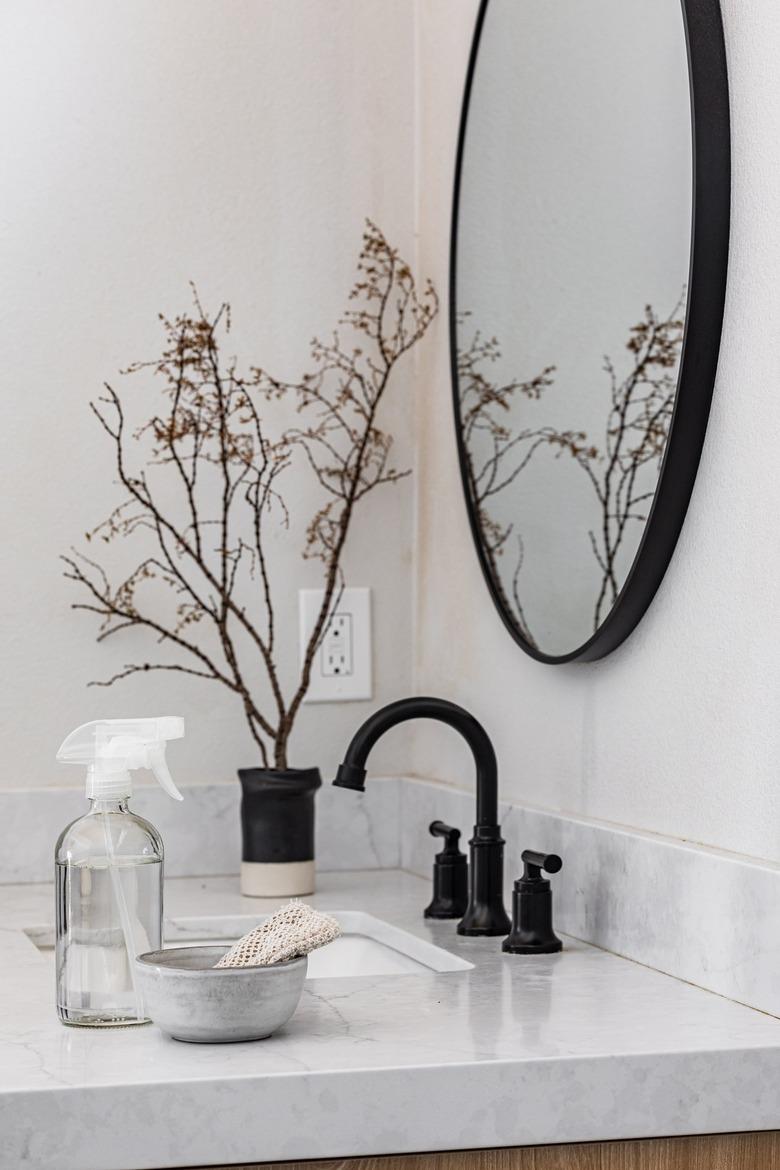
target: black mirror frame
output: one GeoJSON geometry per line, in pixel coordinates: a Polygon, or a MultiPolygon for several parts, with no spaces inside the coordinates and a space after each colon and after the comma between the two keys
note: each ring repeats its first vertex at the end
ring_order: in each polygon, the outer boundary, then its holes
{"type": "Polygon", "coordinates": [[[689,67],[693,153],[693,184],[691,246],[685,332],[672,424],[648,521],[628,576],[611,611],[597,631],[580,647],[562,656],[547,655],[526,640],[505,607],[485,555],[477,512],[470,494],[461,425],[457,365],[457,244],[461,179],[470,99],[483,25],[491,0],[481,0],[467,70],[457,147],[450,244],[449,303],[450,354],[456,434],[461,475],[472,534],[489,591],[507,629],[522,648],[537,661],[553,664],[594,661],[614,651],[637,626],[655,595],[673,555],[690,500],[703,447],[717,367],[725,299],[729,245],[731,172],[728,74],[719,0],[681,0],[689,67]]]}

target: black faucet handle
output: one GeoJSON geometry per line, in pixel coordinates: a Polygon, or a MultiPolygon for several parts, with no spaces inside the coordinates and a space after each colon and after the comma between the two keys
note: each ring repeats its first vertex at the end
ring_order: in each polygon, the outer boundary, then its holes
{"type": "Polygon", "coordinates": [[[440,820],[434,820],[429,826],[429,831],[432,836],[445,838],[445,844],[439,856],[446,855],[451,856],[460,855],[459,844],[461,833],[459,829],[448,825],[440,820]]]}
{"type": "Polygon", "coordinates": [[[429,825],[429,831],[432,836],[444,838],[444,848],[434,857],[433,876],[433,899],[424,912],[424,917],[438,919],[462,918],[468,903],[468,867],[466,855],[459,850],[460,830],[446,824],[438,819],[429,825]]]}
{"type": "Polygon", "coordinates": [[[562,948],[561,940],[554,934],[552,916],[552,893],[550,881],[542,877],[542,871],[552,874],[559,872],[563,864],[560,856],[526,849],[521,855],[524,866],[523,876],[515,881],[512,902],[513,915],[511,931],[502,944],[503,952],[513,954],[547,954],[559,952],[562,948]]]}
{"type": "Polygon", "coordinates": [[[542,881],[542,871],[552,874],[559,872],[563,864],[561,857],[555,854],[547,854],[532,850],[524,850],[521,855],[524,866],[523,881],[542,881]]]}

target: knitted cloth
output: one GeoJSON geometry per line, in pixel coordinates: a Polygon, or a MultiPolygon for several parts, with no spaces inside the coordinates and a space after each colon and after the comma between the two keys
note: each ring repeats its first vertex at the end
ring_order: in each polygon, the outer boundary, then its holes
{"type": "Polygon", "coordinates": [[[263,923],[245,935],[214,965],[218,968],[233,967],[262,966],[280,963],[306,954],[332,941],[341,934],[341,928],[335,919],[317,911],[302,902],[292,900],[263,923]]]}

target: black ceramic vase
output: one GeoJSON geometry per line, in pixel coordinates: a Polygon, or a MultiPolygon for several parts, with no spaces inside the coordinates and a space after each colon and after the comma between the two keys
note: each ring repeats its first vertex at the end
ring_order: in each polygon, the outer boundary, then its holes
{"type": "Polygon", "coordinates": [[[277,770],[260,768],[238,769],[242,790],[241,813],[242,841],[241,894],[256,897],[280,897],[310,894],[314,891],[315,879],[314,845],[315,793],[322,783],[318,768],[277,770]]]}

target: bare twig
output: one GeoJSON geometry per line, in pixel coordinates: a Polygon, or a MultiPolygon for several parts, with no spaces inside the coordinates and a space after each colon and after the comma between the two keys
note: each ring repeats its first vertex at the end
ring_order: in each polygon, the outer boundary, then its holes
{"type": "Polygon", "coordinates": [[[500,523],[491,510],[495,497],[516,480],[542,446],[553,448],[558,456],[568,453],[585,472],[599,508],[599,526],[588,532],[588,541],[601,573],[593,613],[594,631],[617,598],[622,582],[618,562],[632,523],[646,521],[656,485],[650,487],[643,468],[662,463],[675,403],[678,367],[684,329],[683,312],[685,289],[668,318],[660,319],[648,304],[642,320],[631,329],[626,347],[631,357],[630,370],[620,378],[610,357],[603,358],[609,391],[604,448],[590,441],[585,433],[546,426],[513,430],[510,417],[513,405],[521,396],[535,403],[553,383],[554,366],[549,366],[529,382],[514,380],[502,385],[489,378],[485,367],[502,357],[497,339],[475,332],[469,346],[458,354],[460,413],[467,477],[482,531],[484,551],[497,592],[525,639],[535,645],[521,599],[520,577],[523,561],[523,544],[512,523],[500,523]],[[511,578],[511,597],[504,588],[498,564],[514,532],[518,554],[511,578]]]}
{"type": "Polygon", "coordinates": [[[587,475],[599,504],[600,527],[588,533],[592,550],[602,573],[594,608],[593,629],[598,629],[607,611],[617,600],[624,575],[618,570],[618,562],[631,526],[646,521],[672,420],[677,387],[677,377],[684,330],[685,289],[667,318],[659,318],[650,305],[645,306],[644,318],[631,329],[626,347],[631,357],[630,367],[624,378],[620,379],[609,356],[603,360],[610,387],[610,402],[606,425],[606,441],[603,449],[586,445],[571,453],[587,475]],[[644,468],[656,468],[651,489],[644,468]]]}
{"type": "Polygon", "coordinates": [[[160,358],[131,365],[124,373],[152,375],[161,387],[166,408],[129,434],[124,403],[112,385],[91,408],[115,448],[117,475],[126,497],[86,538],[108,543],[118,538],[152,538],[157,549],[115,586],[97,560],[76,553],[64,558],[66,573],[88,596],[74,607],[100,616],[99,641],[138,626],[184,656],[184,661],[128,664],[99,685],[109,686],[143,671],[171,671],[219,682],[240,700],[262,763],[287,768],[289,738],[309,685],[314,658],[343,587],[342,558],[356,507],[367,494],[410,473],[391,463],[392,437],[378,427],[378,413],[400,359],[424,337],[439,307],[430,281],[419,291],[410,269],[374,223],[367,222],[348,307],[330,340],[311,342],[311,369],[298,382],[284,383],[256,365],[242,375],[234,359],[224,359],[222,345],[231,323],[227,304],[210,316],[193,286],[194,311],[171,318],[160,317],[166,341],[160,358]],[[284,694],[279,670],[276,605],[269,563],[268,526],[272,520],[287,528],[290,518],[278,483],[299,455],[324,498],[306,526],[303,555],[322,563],[324,598],[305,649],[300,675],[289,696],[284,694]],[[272,440],[267,433],[264,409],[280,399],[291,400],[301,420],[272,440]],[[160,617],[147,589],[170,589],[175,603],[171,620],[160,617]],[[216,636],[217,653],[207,652],[189,631],[206,621],[216,636]],[[182,507],[157,491],[152,467],[178,487],[182,507]],[[271,710],[255,695],[258,662],[271,698],[271,710]],[[249,588],[252,605],[241,600],[249,588]]]}

